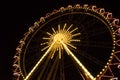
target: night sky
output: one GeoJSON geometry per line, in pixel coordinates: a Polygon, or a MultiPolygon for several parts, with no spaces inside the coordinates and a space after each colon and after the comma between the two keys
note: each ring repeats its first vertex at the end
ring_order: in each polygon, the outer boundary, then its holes
{"type": "Polygon", "coordinates": [[[11,1],[6,1],[2,2],[1,11],[0,9],[1,23],[2,25],[0,27],[0,80],[12,80],[12,69],[13,57],[15,53],[15,50],[17,46],[19,41],[23,36],[23,34],[27,31],[30,26],[32,26],[35,21],[39,20],[39,18],[46,15],[46,13],[51,12],[55,9],[58,9],[63,6],[65,7],[70,4],[72,5],[79,4],[83,4],[96,5],[96,6],[105,8],[106,11],[112,12],[114,17],[119,18],[120,18],[120,7],[119,0],[42,0],[26,1],[16,0],[16,1],[9,2],[11,1]]]}

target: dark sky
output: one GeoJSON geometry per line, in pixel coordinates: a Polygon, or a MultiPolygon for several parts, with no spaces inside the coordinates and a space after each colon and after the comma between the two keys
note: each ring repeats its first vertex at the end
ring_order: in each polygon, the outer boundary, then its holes
{"type": "Polygon", "coordinates": [[[59,9],[62,6],[66,7],[67,5],[72,4],[72,5],[77,4],[81,4],[98,5],[96,6],[105,8],[106,11],[112,12],[114,17],[119,18],[120,18],[120,7],[119,0],[38,0],[28,1],[23,0],[25,1],[18,0],[14,1],[8,0],[10,1],[4,1],[2,4],[1,8],[2,8],[0,12],[1,16],[1,25],[2,23],[0,30],[0,80],[12,80],[12,69],[13,57],[15,53],[15,50],[17,46],[19,41],[23,36],[23,34],[27,31],[28,27],[32,26],[35,21],[39,20],[40,17],[45,16],[46,13],[51,12],[55,9],[59,9]]]}

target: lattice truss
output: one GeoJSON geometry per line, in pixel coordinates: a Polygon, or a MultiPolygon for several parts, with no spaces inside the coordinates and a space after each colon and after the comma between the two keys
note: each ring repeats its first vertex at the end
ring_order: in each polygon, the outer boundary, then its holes
{"type": "Polygon", "coordinates": [[[28,36],[36,30],[39,26],[39,24],[40,24],[44,23],[46,18],[59,12],[62,12],[66,10],[71,10],[71,11],[75,9],[79,9],[83,8],[91,10],[99,14],[105,18],[107,20],[108,20],[109,23],[111,23],[114,30],[114,33],[113,33],[115,36],[115,50],[113,52],[115,53],[112,53],[112,59],[109,61],[111,62],[106,64],[108,65],[104,67],[107,69],[103,69],[103,72],[100,72],[99,76],[98,74],[96,80],[118,80],[118,75],[119,77],[118,72],[120,75],[120,30],[119,19],[114,18],[112,15],[113,14],[109,12],[105,12],[105,9],[103,8],[97,8],[95,5],[89,6],[86,4],[83,5],[77,4],[75,6],[69,5],[66,7],[62,7],[58,10],[53,10],[53,12],[51,13],[47,13],[45,17],[41,17],[40,20],[34,23],[34,26],[31,26],[28,31],[28,32],[25,33],[23,38],[19,41],[19,44],[17,48],[16,49],[16,54],[14,56],[13,71],[13,76],[14,74],[13,80],[20,80],[22,76],[21,73],[19,65],[19,59],[20,59],[19,55],[21,54],[23,46],[25,45],[25,42],[28,36]]]}

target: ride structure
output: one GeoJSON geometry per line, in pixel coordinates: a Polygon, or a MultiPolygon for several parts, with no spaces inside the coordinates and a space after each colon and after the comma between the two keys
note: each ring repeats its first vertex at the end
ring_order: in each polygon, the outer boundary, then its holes
{"type": "Polygon", "coordinates": [[[18,42],[20,43],[16,49],[16,53],[14,56],[13,70],[14,80],[68,80],[108,80],[106,79],[114,80],[118,80],[120,72],[120,30],[119,19],[114,18],[110,12],[106,12],[104,8],[98,8],[94,5],[90,6],[87,4],[82,5],[78,4],[77,4],[73,6],[71,5],[66,6],[68,7],[61,7],[61,8],[50,13],[47,13],[45,17],[41,17],[40,20],[35,22],[24,35],[24,37],[18,42]]]}

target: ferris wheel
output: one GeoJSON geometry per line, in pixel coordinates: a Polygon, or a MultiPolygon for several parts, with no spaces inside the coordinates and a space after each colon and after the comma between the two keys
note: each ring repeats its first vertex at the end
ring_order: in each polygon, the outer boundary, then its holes
{"type": "Polygon", "coordinates": [[[81,4],[77,4],[73,6],[71,5],[66,6],[68,7],[61,7],[61,8],[57,10],[53,10],[53,12],[49,13],[46,14],[45,17],[41,17],[40,20],[35,22],[24,35],[24,37],[18,42],[20,43],[16,49],[16,53],[14,56],[13,70],[14,80],[118,80],[120,73],[120,30],[119,19],[114,18],[110,12],[106,12],[104,8],[98,8],[94,5],[89,6],[88,4],[80,5],[81,4]]]}

